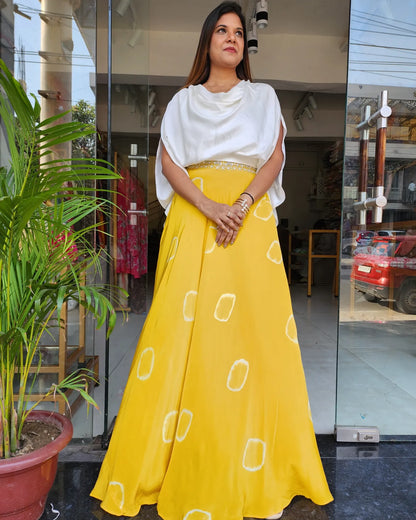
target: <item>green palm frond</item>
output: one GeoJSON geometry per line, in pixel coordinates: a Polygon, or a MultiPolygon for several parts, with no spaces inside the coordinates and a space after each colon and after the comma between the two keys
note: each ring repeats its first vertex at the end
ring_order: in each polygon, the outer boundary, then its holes
{"type": "MultiPolygon", "coordinates": [[[[54,147],[88,135],[92,132],[79,122],[63,122],[64,113],[41,121],[39,104],[35,97],[29,98],[0,59],[0,116],[6,133],[9,150],[9,164],[0,170],[0,441],[0,456],[10,456],[17,447],[19,433],[27,414],[27,390],[29,370],[36,357],[41,336],[59,321],[63,304],[70,298],[75,299],[97,318],[97,326],[102,326],[108,318],[109,332],[114,327],[116,315],[110,299],[110,288],[102,284],[85,284],[85,272],[100,273],[101,251],[94,250],[87,238],[94,225],[84,228],[79,224],[98,209],[104,214],[108,213],[107,193],[102,188],[98,197],[94,186],[98,179],[108,186],[112,180],[118,178],[109,163],[88,159],[54,158],[54,147]],[[13,402],[13,381],[18,378],[20,389],[18,403],[13,402]]],[[[85,396],[85,389],[81,380],[74,378],[66,381],[85,396]]],[[[62,387],[58,386],[54,391],[60,393],[62,387]]]]}

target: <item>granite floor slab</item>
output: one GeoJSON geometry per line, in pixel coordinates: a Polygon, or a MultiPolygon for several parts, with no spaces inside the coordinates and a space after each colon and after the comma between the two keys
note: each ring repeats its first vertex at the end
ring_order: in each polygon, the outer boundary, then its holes
{"type": "MultiPolygon", "coordinates": [[[[334,502],[324,507],[319,507],[302,497],[297,497],[285,511],[282,520],[416,520],[416,442],[385,442],[378,445],[352,445],[336,443],[332,435],[318,436],[318,442],[323,463],[331,490],[335,498],[334,502]]],[[[97,501],[88,496],[98,474],[103,452],[92,452],[84,447],[78,450],[73,448],[64,453],[59,464],[57,477],[47,500],[47,506],[41,520],[100,520],[109,520],[117,518],[104,512],[97,501]]],[[[159,520],[156,506],[145,506],[136,518],[140,520],[159,520]]]]}

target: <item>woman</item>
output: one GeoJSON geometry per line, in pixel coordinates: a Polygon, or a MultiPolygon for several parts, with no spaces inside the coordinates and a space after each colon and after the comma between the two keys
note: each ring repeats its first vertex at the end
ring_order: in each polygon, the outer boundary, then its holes
{"type": "Polygon", "coordinates": [[[320,505],[332,501],[316,445],[289,294],[272,209],[283,201],[282,178],[285,126],[274,90],[267,85],[251,83],[244,19],[239,4],[226,1],[212,11],[204,23],[194,64],[185,87],[169,103],[163,121],[156,168],[157,195],[168,214],[161,242],[153,302],[138,345],[110,446],[92,495],[102,500],[102,507],[115,515],[135,516],[143,504],[157,503],[159,515],[165,520],[240,520],[244,517],[278,518],[295,495],[305,495],[320,505]]]}

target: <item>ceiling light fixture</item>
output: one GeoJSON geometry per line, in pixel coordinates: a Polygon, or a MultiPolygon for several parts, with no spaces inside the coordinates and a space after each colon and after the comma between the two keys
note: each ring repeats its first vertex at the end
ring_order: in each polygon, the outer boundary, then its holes
{"type": "Polygon", "coordinates": [[[154,102],[156,97],[156,92],[153,90],[151,90],[149,94],[148,103],[149,108],[154,102]]]}
{"type": "Polygon", "coordinates": [[[299,132],[303,130],[302,118],[306,115],[308,119],[312,120],[314,116],[313,111],[317,109],[318,107],[314,94],[310,92],[305,93],[295,109],[293,113],[293,117],[296,127],[299,132]]]}
{"type": "Polygon", "coordinates": [[[268,25],[268,1],[266,0],[259,0],[257,1],[256,10],[256,22],[259,29],[263,29],[267,27],[268,25]]]}
{"type": "Polygon", "coordinates": [[[310,108],[316,110],[318,107],[317,103],[313,94],[311,93],[309,93],[308,96],[308,104],[310,108]]]}
{"type": "Polygon", "coordinates": [[[258,42],[257,31],[256,18],[253,17],[250,21],[249,29],[247,33],[247,45],[248,51],[250,54],[254,54],[258,52],[258,42]]]}
{"type": "Polygon", "coordinates": [[[313,117],[314,117],[312,112],[308,105],[304,107],[304,113],[307,115],[308,119],[313,119],[313,117]]]}
{"type": "Polygon", "coordinates": [[[301,118],[294,119],[296,128],[298,131],[302,131],[304,128],[300,119],[301,118]]]}
{"type": "Polygon", "coordinates": [[[115,10],[120,16],[124,16],[127,10],[130,6],[131,0],[120,0],[120,1],[116,9],[115,10]]]}
{"type": "Polygon", "coordinates": [[[140,28],[138,28],[134,30],[132,35],[128,42],[128,45],[131,47],[135,47],[141,37],[142,31],[140,28]]]}
{"type": "Polygon", "coordinates": [[[306,92],[302,98],[295,109],[293,115],[294,120],[302,118],[306,114],[309,119],[313,119],[313,114],[312,110],[316,110],[318,107],[315,98],[311,92],[306,92]]]}
{"type": "Polygon", "coordinates": [[[156,114],[152,120],[151,123],[151,125],[154,129],[158,123],[160,119],[160,115],[158,114],[156,114]]]}

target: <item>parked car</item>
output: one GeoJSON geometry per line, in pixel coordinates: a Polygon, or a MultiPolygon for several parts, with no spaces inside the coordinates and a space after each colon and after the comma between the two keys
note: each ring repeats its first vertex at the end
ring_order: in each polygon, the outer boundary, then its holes
{"type": "Polygon", "coordinates": [[[360,246],[365,246],[370,245],[373,239],[376,235],[376,231],[367,230],[365,231],[360,232],[357,238],[357,245],[360,246]]]}
{"type": "Polygon", "coordinates": [[[390,236],[392,237],[406,234],[405,230],[388,230],[384,229],[375,231],[371,230],[366,230],[362,231],[358,230],[351,230],[345,233],[342,239],[341,250],[344,255],[352,256],[357,254],[370,252],[372,244],[374,238],[380,236],[390,236]]]}
{"type": "Polygon", "coordinates": [[[408,314],[416,314],[416,236],[400,235],[396,236],[378,236],[373,239],[371,246],[367,246],[366,252],[359,252],[355,255],[351,277],[355,285],[355,289],[363,293],[367,301],[377,301],[382,299],[394,300],[399,311],[408,314]]]}
{"type": "Polygon", "coordinates": [[[357,240],[360,234],[360,230],[351,230],[344,232],[341,242],[341,252],[346,255],[351,256],[354,252],[357,246],[357,240]]]}
{"type": "Polygon", "coordinates": [[[377,232],[377,236],[394,236],[405,235],[406,231],[404,230],[378,230],[377,232]]]}

